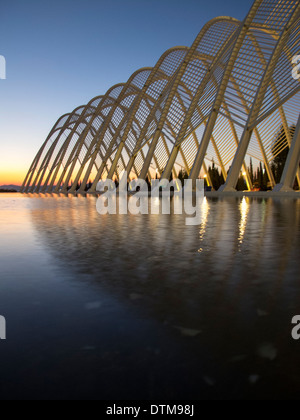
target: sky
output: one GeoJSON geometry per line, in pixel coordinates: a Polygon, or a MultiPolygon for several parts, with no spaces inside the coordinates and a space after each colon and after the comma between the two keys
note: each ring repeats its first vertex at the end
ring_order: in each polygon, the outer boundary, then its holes
{"type": "Polygon", "coordinates": [[[179,45],[190,46],[205,23],[216,16],[232,16],[239,19],[244,19],[254,0],[111,0],[107,1],[101,0],[0,0],[0,55],[6,58],[6,80],[0,80],[0,185],[21,184],[32,161],[53,126],[59,117],[88,102],[94,97],[105,94],[110,87],[118,83],[126,82],[132,73],[143,67],[152,67],[167,49],[179,45]]]}

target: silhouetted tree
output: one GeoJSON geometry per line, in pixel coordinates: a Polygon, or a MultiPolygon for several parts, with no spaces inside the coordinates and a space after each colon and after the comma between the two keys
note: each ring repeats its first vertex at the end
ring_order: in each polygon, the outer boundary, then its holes
{"type": "Polygon", "coordinates": [[[250,160],[250,166],[249,171],[250,177],[252,184],[254,181],[254,177],[253,162],[251,157],[250,160]]]}
{"type": "MultiPolygon", "coordinates": [[[[274,157],[274,159],[271,165],[271,168],[273,172],[276,183],[280,183],[284,168],[287,158],[289,151],[289,144],[283,124],[279,131],[274,135],[273,145],[271,150],[274,157]]],[[[293,138],[296,130],[296,126],[292,124],[289,128],[291,138],[293,138]]]]}
{"type": "Polygon", "coordinates": [[[184,170],[181,170],[178,175],[178,178],[181,182],[183,186],[183,184],[185,179],[188,179],[189,177],[188,173],[184,170]]]}
{"type": "Polygon", "coordinates": [[[213,160],[212,166],[209,167],[208,172],[214,189],[217,191],[225,182],[222,172],[220,172],[213,160]]]}
{"type": "Polygon", "coordinates": [[[247,190],[247,185],[245,179],[243,175],[240,175],[239,179],[238,180],[237,186],[236,187],[237,191],[243,191],[247,190]]]}

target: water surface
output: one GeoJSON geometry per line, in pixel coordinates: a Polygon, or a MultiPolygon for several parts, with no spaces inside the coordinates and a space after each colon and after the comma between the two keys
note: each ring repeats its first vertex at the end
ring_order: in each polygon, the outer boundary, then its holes
{"type": "Polygon", "coordinates": [[[293,398],[298,398],[300,382],[300,342],[292,341],[292,317],[300,313],[300,200],[228,199],[207,199],[203,205],[204,217],[202,226],[185,226],[185,216],[120,216],[98,216],[95,198],[28,196],[1,194],[0,199],[0,313],[7,319],[7,341],[0,341],[0,398],[140,399],[293,398]]]}

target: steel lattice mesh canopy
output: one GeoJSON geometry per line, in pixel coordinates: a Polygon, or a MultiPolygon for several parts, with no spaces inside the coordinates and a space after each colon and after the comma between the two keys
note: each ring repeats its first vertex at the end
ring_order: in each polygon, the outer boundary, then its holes
{"type": "Polygon", "coordinates": [[[204,26],[191,47],[175,47],[165,52],[153,68],[142,68],[132,75],[127,82],[113,87],[104,95],[92,99],[88,105],[79,107],[59,119],[36,156],[23,183],[23,192],[84,192],[89,184],[90,192],[94,192],[100,179],[119,179],[123,170],[127,170],[129,178],[154,178],[158,172],[162,178],[177,177],[180,170],[185,170],[191,179],[197,179],[204,171],[210,183],[207,167],[213,162],[220,170],[225,180],[224,191],[234,189],[242,170],[249,190],[252,186],[247,164],[250,158],[264,164],[271,187],[276,187],[271,167],[274,159],[286,148],[290,148],[290,156],[286,164],[284,181],[290,183],[297,177],[300,187],[299,159],[300,149],[300,124],[299,120],[300,96],[300,80],[292,77],[293,57],[299,53],[300,39],[300,5],[298,0],[256,0],[247,16],[243,22],[227,17],[215,18],[204,26]]]}

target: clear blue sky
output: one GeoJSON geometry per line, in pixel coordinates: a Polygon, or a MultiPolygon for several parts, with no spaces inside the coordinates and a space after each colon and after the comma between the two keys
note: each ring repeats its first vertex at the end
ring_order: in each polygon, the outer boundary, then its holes
{"type": "Polygon", "coordinates": [[[114,84],[126,81],[133,72],[142,67],[154,65],[164,51],[173,46],[182,45],[190,46],[205,23],[216,16],[225,15],[243,19],[251,7],[253,0],[113,0],[106,1],[102,0],[1,0],[0,15],[0,54],[7,59],[7,81],[0,80],[0,185],[10,180],[14,182],[16,177],[24,175],[34,156],[58,117],[87,102],[95,96],[103,94],[114,84]]]}

